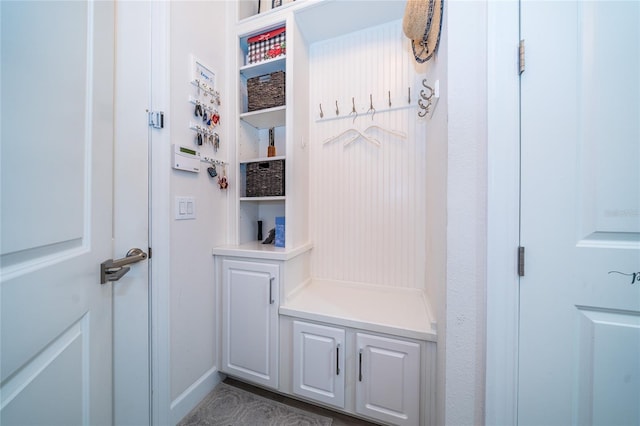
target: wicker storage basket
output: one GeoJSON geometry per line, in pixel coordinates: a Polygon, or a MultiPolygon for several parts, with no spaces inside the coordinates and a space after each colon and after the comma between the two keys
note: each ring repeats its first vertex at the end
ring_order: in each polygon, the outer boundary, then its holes
{"type": "Polygon", "coordinates": [[[281,196],[285,196],[285,160],[273,160],[269,161],[246,163],[246,197],[258,197],[281,196]]]}
{"type": "Polygon", "coordinates": [[[285,105],[285,71],[277,71],[270,74],[254,77],[247,80],[248,108],[248,112],[285,105]]]}

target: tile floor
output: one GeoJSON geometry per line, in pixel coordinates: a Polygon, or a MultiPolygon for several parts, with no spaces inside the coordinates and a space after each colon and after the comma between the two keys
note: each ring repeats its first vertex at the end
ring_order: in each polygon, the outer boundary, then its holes
{"type": "Polygon", "coordinates": [[[373,423],[330,410],[326,409],[275,393],[245,383],[228,377],[223,381],[228,384],[270,399],[303,410],[325,416],[333,419],[332,426],[354,426],[377,425],[373,423]]]}

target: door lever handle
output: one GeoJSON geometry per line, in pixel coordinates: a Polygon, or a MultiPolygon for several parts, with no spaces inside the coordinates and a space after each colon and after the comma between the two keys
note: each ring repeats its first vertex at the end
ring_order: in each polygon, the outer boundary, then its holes
{"type": "Polygon", "coordinates": [[[117,260],[109,259],[101,263],[100,268],[101,285],[111,281],[117,281],[131,269],[125,265],[127,265],[145,260],[148,256],[145,252],[138,248],[133,248],[128,251],[126,256],[117,260]]]}
{"type": "Polygon", "coordinates": [[[143,260],[147,259],[147,254],[139,248],[133,248],[128,251],[125,257],[115,260],[110,259],[104,262],[108,264],[107,267],[112,268],[117,268],[122,267],[129,264],[136,263],[143,260]]]}

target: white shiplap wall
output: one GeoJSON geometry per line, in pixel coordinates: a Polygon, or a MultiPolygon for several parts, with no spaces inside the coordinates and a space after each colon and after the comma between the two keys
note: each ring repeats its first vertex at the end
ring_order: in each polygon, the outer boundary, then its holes
{"type": "Polygon", "coordinates": [[[417,100],[423,75],[412,57],[410,43],[403,34],[400,20],[311,45],[310,53],[310,151],[310,237],[313,242],[312,273],[315,278],[423,289],[427,264],[425,253],[426,225],[426,128],[428,120],[418,118],[417,100]],[[371,124],[407,134],[406,140],[373,128],[365,132],[381,142],[378,147],[361,138],[344,147],[351,134],[323,145],[325,140],[350,128],[365,131],[371,124]],[[354,121],[351,113],[353,97],[359,115],[354,121]],[[367,114],[370,104],[370,94],[377,112],[367,114]],[[408,88],[411,88],[411,104],[408,104],[408,88]],[[320,119],[320,103],[325,117],[320,119]],[[336,100],[340,115],[336,117],[336,100]],[[389,109],[389,91],[392,105],[389,109]]]}

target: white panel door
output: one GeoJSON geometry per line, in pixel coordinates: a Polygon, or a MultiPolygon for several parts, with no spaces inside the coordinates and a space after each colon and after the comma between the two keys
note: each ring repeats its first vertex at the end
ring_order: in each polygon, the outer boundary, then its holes
{"type": "Polygon", "coordinates": [[[293,322],[293,390],[296,394],[344,409],[345,377],[344,367],[345,351],[345,330],[343,329],[298,321],[293,322]]]}
{"type": "Polygon", "coordinates": [[[356,338],[358,368],[356,374],[356,412],[377,419],[399,425],[419,425],[420,377],[420,347],[417,343],[361,333],[357,333],[356,338]]]}
{"type": "Polygon", "coordinates": [[[526,44],[526,69],[521,78],[522,125],[521,242],[526,251],[526,271],[520,282],[520,324],[518,421],[519,425],[640,425],[640,221],[640,3],[636,1],[543,2],[524,1],[521,10],[522,36],[526,44]]]}
{"type": "MultiPolygon", "coordinates": [[[[149,148],[150,131],[147,114],[150,102],[151,1],[122,1],[117,3],[116,14],[117,29],[116,34],[115,118],[114,183],[114,257],[123,257],[130,248],[137,247],[146,252],[149,245],[149,148]]],[[[114,424],[119,425],[147,425],[151,424],[150,407],[150,331],[149,318],[150,312],[149,261],[131,267],[130,272],[113,285],[114,339],[114,424]]]]}
{"type": "Polygon", "coordinates": [[[95,425],[112,425],[112,284],[100,284],[99,264],[112,256],[114,3],[108,2],[4,2],[0,2],[2,62],[1,230],[1,359],[0,424],[95,425]]]}
{"type": "Polygon", "coordinates": [[[225,259],[222,266],[223,280],[223,321],[223,370],[230,374],[265,386],[278,388],[278,344],[279,266],[275,264],[239,261],[225,259]]]}

